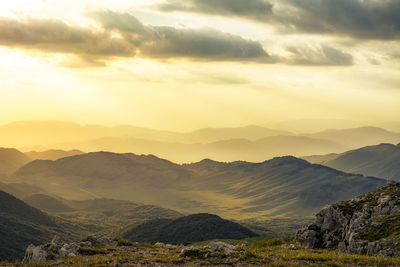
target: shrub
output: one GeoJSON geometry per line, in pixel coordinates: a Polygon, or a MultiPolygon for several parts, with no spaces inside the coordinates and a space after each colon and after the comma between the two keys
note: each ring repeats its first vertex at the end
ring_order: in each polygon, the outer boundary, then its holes
{"type": "Polygon", "coordinates": [[[252,246],[257,247],[265,247],[274,246],[278,246],[282,245],[286,243],[285,241],[279,238],[274,238],[272,239],[267,239],[254,241],[252,244],[252,246]]]}
{"type": "Polygon", "coordinates": [[[122,239],[118,239],[117,241],[117,245],[120,246],[132,246],[133,244],[133,243],[127,240],[122,239]]]}

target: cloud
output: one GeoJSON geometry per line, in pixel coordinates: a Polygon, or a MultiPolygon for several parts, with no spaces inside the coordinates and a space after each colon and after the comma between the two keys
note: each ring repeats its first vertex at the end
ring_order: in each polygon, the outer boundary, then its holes
{"type": "Polygon", "coordinates": [[[269,55],[258,41],[247,40],[239,36],[207,28],[199,29],[192,29],[168,27],[148,26],[143,24],[130,14],[107,11],[99,11],[88,14],[102,26],[100,30],[70,26],[61,21],[52,19],[31,19],[20,20],[5,18],[0,18],[0,45],[46,52],[64,53],[76,55],[85,58],[85,62],[93,63],[115,57],[132,57],[137,56],[155,58],[188,58],[198,60],[243,61],[256,61],[265,62],[269,60],[269,55]]]}
{"type": "Polygon", "coordinates": [[[399,14],[400,6],[400,1],[396,0],[383,0],[379,1],[375,0],[282,0],[284,7],[280,12],[275,12],[275,21],[277,22],[288,31],[295,32],[315,33],[339,35],[344,35],[359,39],[399,39],[400,35],[400,18],[399,14]]]}
{"type": "Polygon", "coordinates": [[[215,15],[223,15],[228,16],[241,17],[254,20],[266,20],[272,13],[272,4],[266,1],[262,0],[245,0],[247,1],[239,0],[168,0],[163,3],[161,3],[158,7],[160,10],[169,12],[172,11],[177,11],[194,12],[210,14],[215,15]]]}
{"type": "Polygon", "coordinates": [[[400,4],[400,0],[287,0],[271,0],[267,1],[259,0],[250,0],[246,1],[238,0],[166,0],[163,3],[158,5],[159,9],[166,12],[178,11],[185,12],[193,12],[212,15],[217,15],[231,17],[239,17],[267,24],[274,25],[279,32],[294,33],[312,33],[348,36],[357,39],[371,39],[373,40],[400,39],[400,15],[399,17],[400,4]]]}
{"type": "Polygon", "coordinates": [[[133,48],[125,40],[117,38],[112,38],[110,32],[96,32],[91,30],[73,26],[69,26],[61,21],[52,19],[35,19],[31,18],[23,20],[19,20],[8,18],[0,18],[0,45],[48,52],[63,53],[69,53],[78,55],[88,58],[117,57],[127,57],[134,56],[135,52],[133,48]]]}
{"type": "Polygon", "coordinates": [[[287,51],[290,55],[286,57],[283,61],[285,61],[289,64],[295,65],[316,66],[349,66],[353,65],[353,56],[347,53],[341,51],[337,49],[326,45],[321,45],[323,46],[311,47],[309,46],[287,47],[287,51]]]}
{"type": "Polygon", "coordinates": [[[125,39],[138,49],[142,55],[159,58],[183,57],[192,58],[200,60],[221,60],[254,61],[264,61],[270,57],[259,42],[245,39],[239,36],[208,28],[196,29],[178,28],[163,26],[146,26],[141,23],[134,17],[126,13],[119,13],[108,11],[100,11],[91,15],[95,18],[102,24],[104,28],[119,31],[125,39]]]}
{"type": "Polygon", "coordinates": [[[44,52],[69,54],[68,58],[62,65],[69,67],[97,67],[105,66],[108,61],[118,57],[137,57],[159,59],[167,59],[182,58],[201,61],[223,61],[269,63],[277,63],[309,65],[336,65],[347,66],[352,64],[353,60],[352,56],[329,46],[323,46],[317,49],[289,47],[289,57],[285,58],[267,53],[260,42],[243,38],[239,36],[208,28],[181,28],[145,25],[131,14],[104,10],[94,12],[87,12],[87,16],[97,22],[99,27],[93,28],[85,28],[68,25],[60,20],[50,19],[37,19],[31,18],[20,20],[9,18],[0,18],[0,45],[44,52]]]}

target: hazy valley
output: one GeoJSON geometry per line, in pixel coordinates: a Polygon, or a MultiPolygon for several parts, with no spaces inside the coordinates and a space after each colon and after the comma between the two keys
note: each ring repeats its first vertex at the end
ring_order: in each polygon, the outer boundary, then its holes
{"type": "Polygon", "coordinates": [[[365,146],[383,143],[392,143],[396,144],[400,142],[400,133],[388,131],[382,128],[370,127],[363,127],[335,130],[326,130],[314,133],[298,133],[266,128],[259,126],[250,126],[234,128],[206,128],[186,133],[162,131],[132,126],[122,126],[110,127],[90,125],[85,126],[77,124],[58,121],[23,121],[0,126],[0,138],[6,142],[2,146],[18,148],[33,159],[55,159],[84,152],[108,151],[119,153],[152,154],[179,163],[186,163],[197,162],[206,158],[226,162],[242,160],[254,162],[260,162],[274,157],[292,155],[297,157],[333,153],[340,153],[365,146]],[[50,150],[50,151],[38,153],[34,150],[41,151],[50,150]],[[56,150],[68,150],[69,152],[62,152],[56,150]]]}
{"type": "MultiPolygon", "coordinates": [[[[1,258],[11,260],[21,258],[28,243],[38,245],[48,241],[56,234],[66,241],[72,241],[93,233],[141,242],[157,241],[176,244],[205,241],[211,239],[252,239],[293,236],[303,225],[311,222],[313,215],[326,205],[367,193],[385,185],[388,180],[399,180],[398,163],[400,159],[398,145],[375,143],[400,141],[400,134],[373,127],[321,131],[317,133],[300,135],[253,126],[227,129],[204,129],[190,133],[173,133],[133,127],[117,127],[85,126],[47,121],[43,122],[29,122],[25,140],[26,151],[12,148],[0,148],[0,190],[15,195],[19,200],[3,192],[4,203],[13,203],[12,207],[20,206],[19,210],[10,211],[2,208],[0,213],[2,229],[8,229],[15,224],[20,234],[8,231],[1,234],[2,240],[16,240],[1,258]],[[65,131],[65,135],[39,134],[48,125],[57,125],[59,131],[65,131]],[[42,149],[30,150],[38,147],[45,138],[48,142],[42,149]],[[39,220],[20,214],[24,209],[26,214],[34,214],[39,220]],[[368,145],[351,151],[347,148],[364,144],[368,145]],[[28,135],[38,138],[29,140],[28,135]],[[66,125],[72,129],[68,132],[66,125]]],[[[5,132],[9,135],[13,134],[24,123],[16,123],[5,132]]]]}
{"type": "Polygon", "coordinates": [[[170,266],[373,267],[400,267],[400,0],[282,0],[112,0],[17,0],[1,2],[0,11],[0,267],[95,267],[170,266]]]}

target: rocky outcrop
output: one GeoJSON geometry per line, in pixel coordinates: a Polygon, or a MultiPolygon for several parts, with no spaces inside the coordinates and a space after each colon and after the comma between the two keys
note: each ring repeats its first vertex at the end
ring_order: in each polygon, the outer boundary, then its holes
{"type": "Polygon", "coordinates": [[[102,246],[116,246],[117,242],[112,239],[96,236],[88,236],[84,241],[71,243],[66,243],[62,242],[58,236],[55,236],[50,243],[43,245],[39,246],[29,245],[26,250],[25,255],[22,262],[25,264],[31,264],[43,262],[48,260],[52,260],[60,258],[74,257],[76,256],[88,254],[92,248],[102,246]]]}
{"type": "Polygon", "coordinates": [[[379,188],[375,191],[349,200],[326,206],[316,216],[315,222],[297,232],[296,237],[297,242],[306,247],[311,248],[338,248],[343,252],[372,255],[400,257],[400,183],[388,182],[387,186],[379,188]]]}
{"type": "Polygon", "coordinates": [[[224,242],[218,241],[212,241],[202,248],[193,247],[193,246],[184,247],[181,251],[181,256],[188,257],[202,257],[207,258],[221,256],[221,255],[226,256],[230,256],[238,253],[238,252],[237,248],[233,245],[224,242]]]}

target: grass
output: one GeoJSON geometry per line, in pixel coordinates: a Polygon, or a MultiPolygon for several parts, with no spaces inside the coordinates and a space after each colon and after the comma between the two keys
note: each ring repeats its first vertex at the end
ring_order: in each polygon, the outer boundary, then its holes
{"type": "MultiPolygon", "coordinates": [[[[249,246],[241,249],[239,253],[229,256],[223,254],[208,258],[183,258],[180,254],[181,247],[148,246],[150,244],[141,244],[133,246],[120,246],[113,250],[105,248],[101,253],[105,252],[108,254],[99,254],[87,256],[83,256],[46,262],[41,264],[31,265],[38,267],[47,267],[59,264],[67,264],[71,266],[105,266],[121,264],[122,266],[143,265],[152,265],[156,266],[169,265],[191,266],[212,265],[231,265],[242,266],[246,265],[267,266],[328,266],[332,267],[345,266],[384,266],[400,266],[400,258],[388,258],[369,256],[357,255],[342,253],[336,250],[318,250],[292,246],[280,239],[267,239],[263,240],[253,240],[249,246]]],[[[4,266],[12,266],[12,264],[6,265],[4,266]]]]}
{"type": "Polygon", "coordinates": [[[132,246],[133,244],[133,243],[127,240],[122,239],[118,239],[117,241],[117,245],[120,246],[132,246]]]}
{"type": "Polygon", "coordinates": [[[253,242],[252,241],[252,246],[258,247],[271,246],[277,246],[282,245],[286,243],[285,241],[279,238],[271,238],[273,239],[269,239],[257,240],[253,242]]]}

